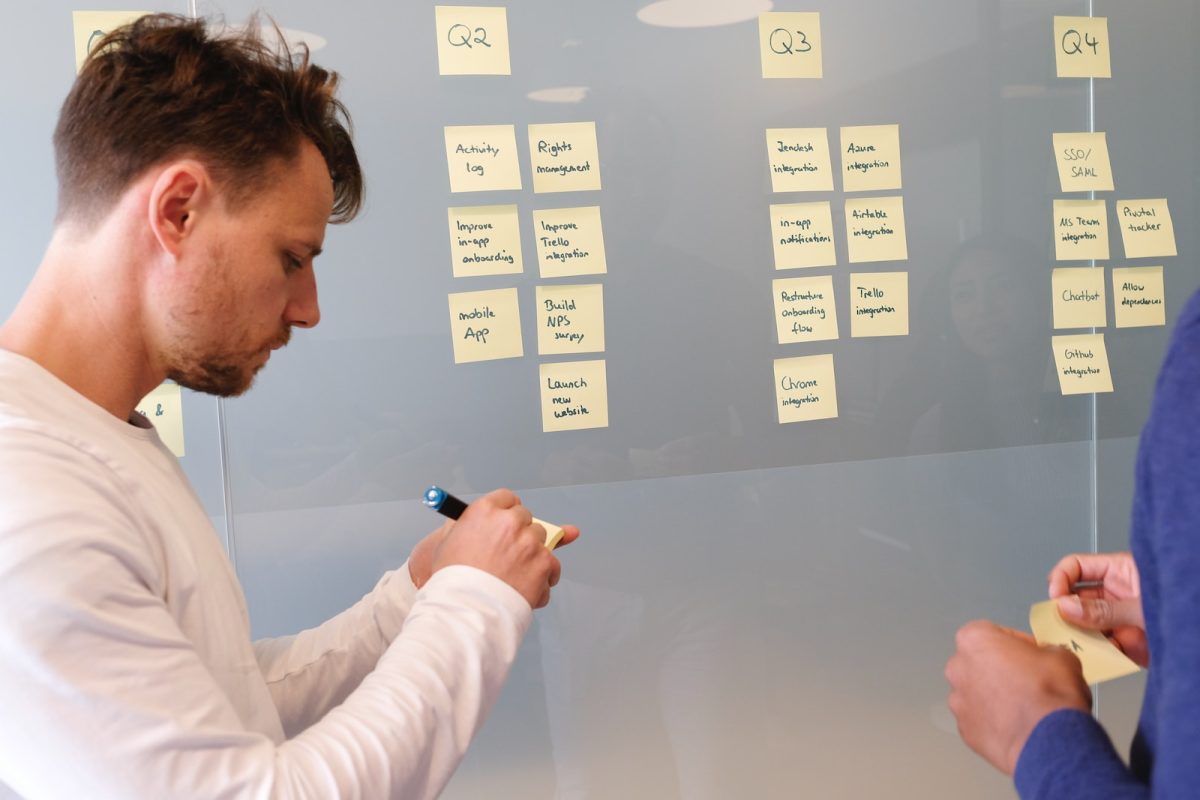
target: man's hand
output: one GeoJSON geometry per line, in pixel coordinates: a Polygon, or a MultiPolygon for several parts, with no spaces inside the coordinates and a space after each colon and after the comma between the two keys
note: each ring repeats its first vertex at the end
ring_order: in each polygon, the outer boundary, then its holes
{"type": "Polygon", "coordinates": [[[976,621],[961,627],[956,638],[957,651],[946,664],[945,675],[951,687],[948,704],[957,721],[960,734],[966,744],[1005,774],[1011,775],[1026,741],[1039,721],[1049,713],[1064,708],[1090,711],[1091,694],[1083,679],[1081,665],[1076,657],[1060,647],[1040,647],[1029,635],[985,621],[976,621]]]}
{"type": "Polygon", "coordinates": [[[434,556],[439,546],[454,524],[454,520],[446,520],[442,526],[428,535],[416,545],[410,555],[408,561],[410,576],[414,585],[418,589],[422,588],[431,576],[433,571],[434,556]]]}
{"type": "MultiPolygon", "coordinates": [[[[542,526],[533,523],[531,514],[511,491],[501,488],[471,503],[459,519],[423,540],[414,551],[413,559],[419,555],[417,551],[434,539],[430,574],[446,566],[460,564],[479,568],[503,580],[515,589],[536,609],[549,603],[550,590],[558,581],[561,569],[560,561],[545,547],[546,531],[542,526]]],[[[579,530],[574,526],[564,526],[564,535],[558,547],[566,545],[578,538],[579,530]]],[[[416,583],[418,576],[410,558],[410,570],[416,583]]]]}
{"type": "Polygon", "coordinates": [[[1140,580],[1136,565],[1129,552],[1101,554],[1075,554],[1064,557],[1051,571],[1048,577],[1050,598],[1058,600],[1057,606],[1063,619],[1081,628],[1098,631],[1108,636],[1133,661],[1143,667],[1149,667],[1149,657],[1140,592],[1140,580]],[[1102,581],[1102,587],[1082,589],[1072,594],[1071,586],[1080,581],[1102,581]]]}

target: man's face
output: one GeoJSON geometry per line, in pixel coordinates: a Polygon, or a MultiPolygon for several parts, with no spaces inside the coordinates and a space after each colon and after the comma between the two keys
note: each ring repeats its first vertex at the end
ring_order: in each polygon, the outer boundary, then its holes
{"type": "Polygon", "coordinates": [[[305,141],[296,160],[275,166],[266,187],[230,211],[220,197],[195,220],[194,238],[188,257],[180,260],[174,302],[167,310],[165,357],[169,377],[187,388],[221,396],[237,396],[248,389],[274,349],[287,344],[292,326],[311,327],[320,321],[312,259],[320,250],[333,201],[332,182],[324,160],[312,143],[305,141]]]}

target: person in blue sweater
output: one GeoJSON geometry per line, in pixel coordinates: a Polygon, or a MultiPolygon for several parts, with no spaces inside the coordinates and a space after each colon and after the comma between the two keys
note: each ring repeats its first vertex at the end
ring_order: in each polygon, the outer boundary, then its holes
{"type": "Polygon", "coordinates": [[[1029,635],[979,620],[958,630],[955,653],[946,665],[950,704],[964,742],[1001,771],[1011,775],[1022,800],[1075,797],[1115,799],[1200,797],[1200,605],[1200,428],[1196,410],[1200,402],[1200,292],[1183,310],[1157,382],[1151,413],[1140,440],[1132,518],[1131,553],[1067,556],[1050,572],[1050,591],[1064,617],[1078,625],[1107,632],[1131,658],[1150,669],[1142,709],[1128,768],[1091,712],[1091,696],[1076,658],[1061,647],[1039,647],[1029,635]],[[1073,596],[1069,587],[1079,580],[1102,581],[1102,588],[1073,596]]]}

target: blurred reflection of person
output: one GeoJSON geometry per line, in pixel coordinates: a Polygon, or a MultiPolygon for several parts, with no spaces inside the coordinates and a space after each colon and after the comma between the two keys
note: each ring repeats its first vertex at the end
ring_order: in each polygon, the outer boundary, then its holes
{"type": "Polygon", "coordinates": [[[1087,436],[1087,401],[1061,396],[1053,371],[1050,344],[1049,265],[1028,242],[1002,235],[984,235],[966,241],[956,249],[945,268],[931,280],[915,319],[915,351],[910,367],[890,393],[878,420],[883,436],[897,450],[913,453],[950,452],[1073,440],[1087,436]]]}

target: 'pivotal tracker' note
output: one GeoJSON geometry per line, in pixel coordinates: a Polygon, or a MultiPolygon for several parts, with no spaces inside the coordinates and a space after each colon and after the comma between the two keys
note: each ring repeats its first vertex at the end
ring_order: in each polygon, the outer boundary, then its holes
{"type": "Polygon", "coordinates": [[[516,145],[514,125],[491,125],[487,126],[446,126],[444,132],[451,191],[455,193],[479,191],[518,190],[522,187],[516,145]]]}
{"type": "Polygon", "coordinates": [[[175,383],[163,383],[157,387],[137,404],[136,411],[148,419],[154,426],[160,438],[176,457],[183,458],[185,453],[184,427],[181,394],[181,387],[175,383]]]}
{"type": "Polygon", "coordinates": [[[1175,256],[1177,253],[1172,221],[1166,199],[1141,199],[1116,201],[1116,213],[1121,232],[1126,258],[1175,256]]]}

